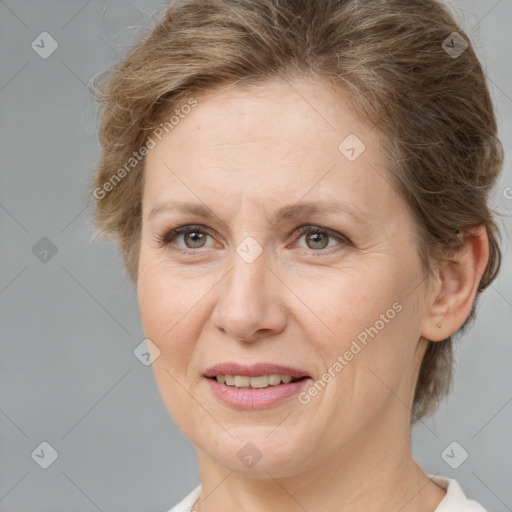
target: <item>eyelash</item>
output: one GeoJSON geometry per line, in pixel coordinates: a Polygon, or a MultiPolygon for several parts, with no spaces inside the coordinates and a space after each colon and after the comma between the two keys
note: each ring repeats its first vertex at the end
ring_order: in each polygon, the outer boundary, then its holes
{"type": "MultiPolygon", "coordinates": [[[[156,241],[159,247],[166,247],[174,251],[187,255],[197,255],[201,248],[195,249],[185,249],[178,246],[172,247],[172,240],[178,235],[196,232],[212,236],[209,230],[200,225],[186,225],[172,230],[163,235],[157,235],[156,241]]],[[[311,249],[299,249],[300,254],[307,254],[316,256],[332,254],[338,250],[339,245],[351,245],[351,241],[346,237],[331,230],[320,226],[308,225],[297,228],[296,232],[302,235],[311,233],[316,234],[323,234],[342,243],[328,249],[321,249],[317,250],[311,249]]]]}

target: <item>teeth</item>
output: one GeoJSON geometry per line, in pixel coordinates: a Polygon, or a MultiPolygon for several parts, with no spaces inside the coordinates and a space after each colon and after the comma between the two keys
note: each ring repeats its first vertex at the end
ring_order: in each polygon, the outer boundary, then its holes
{"type": "Polygon", "coordinates": [[[279,385],[281,382],[286,384],[299,379],[293,379],[290,375],[276,374],[272,374],[268,375],[264,375],[252,377],[237,375],[218,375],[216,378],[217,382],[233,387],[238,387],[265,388],[269,386],[279,385]]]}
{"type": "Polygon", "coordinates": [[[268,383],[271,385],[277,385],[281,383],[281,375],[277,374],[270,374],[268,377],[268,383]]]}
{"type": "Polygon", "coordinates": [[[268,381],[268,377],[263,375],[263,376],[250,377],[250,387],[255,388],[263,388],[268,387],[269,383],[268,381]]]}
{"type": "Polygon", "coordinates": [[[246,387],[250,385],[251,379],[250,377],[246,376],[241,376],[235,375],[234,378],[234,383],[235,387],[246,387]]]}

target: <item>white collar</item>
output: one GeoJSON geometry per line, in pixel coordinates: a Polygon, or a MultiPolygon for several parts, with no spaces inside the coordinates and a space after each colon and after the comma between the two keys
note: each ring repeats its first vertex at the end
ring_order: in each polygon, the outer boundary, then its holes
{"type": "Polygon", "coordinates": [[[484,508],[475,501],[467,498],[457,481],[446,477],[431,475],[433,474],[427,474],[431,480],[442,488],[446,490],[446,495],[435,510],[434,512],[486,512],[484,508]]]}
{"type": "MultiPolygon", "coordinates": [[[[486,512],[484,508],[475,501],[467,498],[456,480],[436,475],[427,474],[431,480],[442,488],[446,490],[446,494],[434,512],[486,512]]],[[[199,497],[201,492],[201,485],[197,485],[190,493],[168,512],[194,512],[191,508],[199,497]]]]}

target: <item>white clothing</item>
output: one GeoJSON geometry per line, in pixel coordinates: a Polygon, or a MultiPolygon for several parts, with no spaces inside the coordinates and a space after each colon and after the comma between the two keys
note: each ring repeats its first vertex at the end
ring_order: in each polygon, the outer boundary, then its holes
{"type": "MultiPolygon", "coordinates": [[[[467,498],[456,480],[444,477],[429,475],[434,482],[447,491],[445,496],[434,512],[487,512],[484,508],[475,501],[467,498]]],[[[196,512],[192,507],[200,495],[201,489],[201,485],[197,485],[187,496],[171,509],[167,512],[196,512]]]]}

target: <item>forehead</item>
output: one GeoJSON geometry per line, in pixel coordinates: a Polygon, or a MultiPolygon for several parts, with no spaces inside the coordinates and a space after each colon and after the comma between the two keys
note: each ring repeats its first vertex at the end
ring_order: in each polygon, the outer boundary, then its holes
{"type": "Polygon", "coordinates": [[[348,97],[336,93],[322,83],[298,80],[293,82],[279,81],[251,88],[233,86],[215,89],[194,97],[198,104],[176,124],[149,153],[146,159],[145,202],[156,203],[175,198],[221,200],[225,203],[253,202],[288,203],[306,196],[309,201],[328,198],[351,199],[362,211],[372,205],[376,210],[384,208],[394,191],[385,191],[384,166],[378,135],[359,119],[353,110],[348,97]]]}
{"type": "Polygon", "coordinates": [[[214,89],[195,98],[198,104],[180,123],[173,132],[176,136],[176,143],[185,144],[184,149],[193,147],[202,149],[203,143],[216,147],[219,151],[224,143],[231,150],[235,150],[237,146],[267,143],[277,150],[284,145],[292,146],[297,150],[301,145],[320,150],[328,145],[336,147],[343,137],[345,131],[359,132],[362,138],[367,129],[354,112],[347,96],[340,92],[336,93],[325,84],[319,81],[294,80],[296,81],[274,81],[264,85],[234,85],[214,89]],[[180,132],[187,131],[186,137],[180,137],[180,132]]]}

